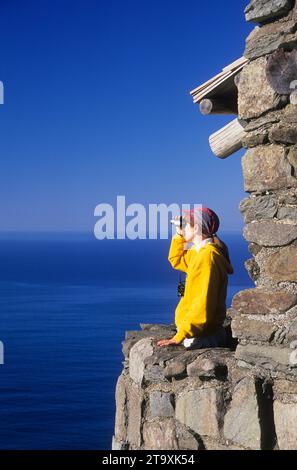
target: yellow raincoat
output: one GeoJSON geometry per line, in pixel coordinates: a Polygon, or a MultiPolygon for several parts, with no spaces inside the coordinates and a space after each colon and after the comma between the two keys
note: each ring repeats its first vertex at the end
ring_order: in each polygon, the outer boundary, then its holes
{"type": "Polygon", "coordinates": [[[168,259],[173,268],[187,273],[184,296],[180,300],[175,311],[175,324],[177,328],[177,332],[174,338],[178,344],[186,338],[199,337],[206,336],[213,333],[222,326],[226,315],[226,301],[228,278],[228,274],[233,274],[233,268],[224,255],[219,249],[215,243],[209,243],[200,247],[198,252],[194,244],[190,249],[185,249],[185,241],[182,235],[175,234],[172,238],[169,252],[168,259]]]}

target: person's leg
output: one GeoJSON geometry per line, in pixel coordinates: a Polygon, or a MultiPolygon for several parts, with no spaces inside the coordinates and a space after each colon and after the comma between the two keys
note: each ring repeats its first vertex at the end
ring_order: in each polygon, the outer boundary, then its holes
{"type": "Polygon", "coordinates": [[[222,327],[215,333],[214,338],[215,336],[216,347],[226,347],[226,343],[227,339],[226,331],[224,327],[222,327]]]}
{"type": "Polygon", "coordinates": [[[183,345],[188,349],[212,348],[221,347],[225,347],[226,343],[226,332],[224,328],[222,327],[215,333],[211,335],[207,336],[203,338],[187,338],[183,341],[183,345]]]}
{"type": "Polygon", "coordinates": [[[193,345],[195,338],[185,338],[182,343],[186,348],[188,348],[193,345]]]}
{"type": "Polygon", "coordinates": [[[211,346],[208,346],[207,338],[199,338],[195,337],[190,339],[186,338],[183,342],[183,346],[184,345],[186,349],[198,349],[210,347],[211,346]]]}

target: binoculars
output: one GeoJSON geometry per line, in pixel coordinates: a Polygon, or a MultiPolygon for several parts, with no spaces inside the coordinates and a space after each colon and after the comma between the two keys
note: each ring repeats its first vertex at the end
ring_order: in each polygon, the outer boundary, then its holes
{"type": "Polygon", "coordinates": [[[174,220],[172,218],[171,222],[172,224],[179,225],[180,230],[181,229],[186,227],[187,222],[184,216],[181,215],[179,218],[180,219],[174,220]]]}

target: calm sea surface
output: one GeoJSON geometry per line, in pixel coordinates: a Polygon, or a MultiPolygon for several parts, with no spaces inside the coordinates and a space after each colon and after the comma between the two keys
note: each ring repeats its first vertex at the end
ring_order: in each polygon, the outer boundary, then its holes
{"type": "MultiPolygon", "coordinates": [[[[0,337],[5,349],[5,364],[0,366],[0,449],[110,449],[113,431],[115,407],[114,396],[116,380],[122,368],[121,342],[124,338],[125,330],[139,329],[139,323],[172,323],[178,299],[176,292],[178,272],[173,270],[167,260],[169,240],[115,240],[99,241],[88,235],[29,234],[25,236],[1,235],[0,243],[0,337]]],[[[230,276],[227,303],[228,308],[235,292],[253,285],[244,267],[244,261],[251,257],[241,233],[220,233],[221,237],[228,245],[235,272],[230,276]]]]}

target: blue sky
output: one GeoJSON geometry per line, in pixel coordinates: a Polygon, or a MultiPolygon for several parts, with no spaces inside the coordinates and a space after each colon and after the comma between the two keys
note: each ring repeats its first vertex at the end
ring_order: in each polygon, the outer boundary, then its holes
{"type": "Polygon", "coordinates": [[[214,0],[210,3],[191,0],[178,1],[156,0],[144,1],[96,0],[2,0],[0,6],[1,62],[0,79],[4,82],[5,102],[0,108],[1,138],[0,142],[1,166],[0,231],[92,231],[95,224],[94,207],[103,202],[115,205],[117,195],[125,195],[127,204],[172,203],[203,203],[216,211],[221,219],[221,230],[242,230],[243,222],[238,207],[240,200],[249,195],[243,191],[241,160],[243,150],[224,160],[213,157],[208,144],[208,136],[229,121],[234,116],[202,116],[189,95],[190,91],[242,55],[246,37],[254,26],[246,23],[243,12],[248,0],[214,0]]]}

